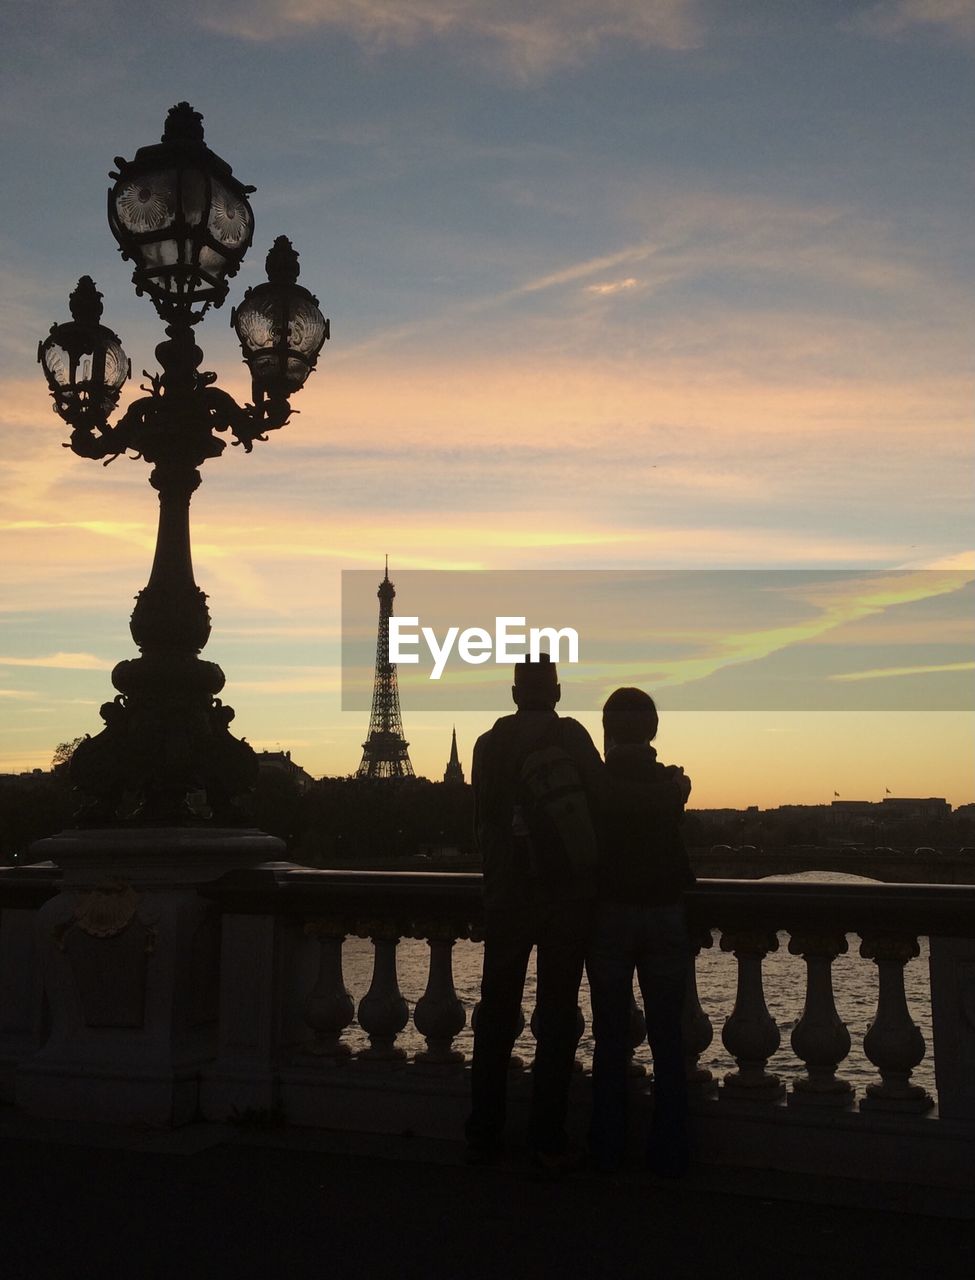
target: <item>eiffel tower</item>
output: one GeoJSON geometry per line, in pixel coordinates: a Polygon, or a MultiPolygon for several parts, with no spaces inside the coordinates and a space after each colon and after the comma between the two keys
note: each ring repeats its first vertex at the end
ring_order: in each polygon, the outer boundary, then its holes
{"type": "Polygon", "coordinates": [[[414,771],[408,755],[408,744],[404,738],[398,691],[396,668],[389,660],[389,623],[395,591],[393,583],[389,580],[387,555],[385,575],[377,591],[380,604],[373,699],[367,740],[363,745],[363,755],[355,777],[374,779],[415,777],[414,771]]]}

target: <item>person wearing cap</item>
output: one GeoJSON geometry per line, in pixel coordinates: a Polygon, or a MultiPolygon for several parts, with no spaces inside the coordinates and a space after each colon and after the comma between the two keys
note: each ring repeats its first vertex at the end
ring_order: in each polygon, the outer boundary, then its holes
{"type": "Polygon", "coordinates": [[[482,859],[484,906],[484,962],[471,1074],[471,1111],[465,1127],[470,1162],[479,1163],[493,1159],[502,1151],[510,1057],[518,1032],[527,966],[533,945],[536,949],[536,1045],[528,1139],[535,1162],[546,1172],[559,1174],[579,1163],[564,1129],[577,1040],[578,994],[593,916],[596,880],[566,885],[564,894],[541,893],[514,832],[520,770],[528,754],[541,743],[556,744],[574,762],[593,817],[613,808],[650,822],[655,815],[676,815],[682,809],[691,785],[680,769],[655,784],[613,779],[583,724],[555,713],[561,694],[556,667],[545,653],[515,665],[512,695],[517,711],[498,720],[475,744],[472,765],[475,842],[482,859]]]}

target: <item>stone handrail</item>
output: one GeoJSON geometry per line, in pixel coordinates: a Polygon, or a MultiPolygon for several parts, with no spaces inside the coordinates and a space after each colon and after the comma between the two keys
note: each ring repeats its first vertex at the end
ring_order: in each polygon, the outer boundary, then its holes
{"type": "MultiPolygon", "coordinates": [[[[773,1103],[787,1097],[790,1106],[924,1114],[933,1108],[933,1098],[910,1078],[926,1049],[906,1002],[903,975],[904,964],[918,953],[918,936],[932,938],[931,965],[945,991],[959,982],[975,936],[975,889],[967,887],[714,881],[701,882],[685,896],[695,953],[713,945],[712,930],[719,931],[721,950],[733,954],[738,968],[738,996],[722,1030],[722,1041],[737,1066],[719,1083],[698,1062],[715,1033],[697,998],[693,960],[684,1022],[689,1079],[700,1093],[727,1101],[773,1103]],[[857,1104],[852,1085],[838,1073],[851,1048],[850,1037],[836,1010],[831,979],[832,961],[848,950],[848,934],[859,934],[861,958],[876,965],[879,976],[879,1004],[862,1046],[879,1073],[857,1104]],[[780,1043],[780,1033],[766,1008],[761,962],[778,947],[779,931],[790,933],[789,950],[804,959],[807,975],[804,1013],[791,1034],[792,1048],[806,1070],[788,1083],[767,1068],[780,1043]]],[[[320,947],[317,975],[303,1014],[320,1057],[346,1060],[351,1052],[342,1035],[353,1022],[354,1010],[342,973],[342,942],[348,934],[372,938],[376,949],[373,982],[358,1008],[358,1022],[371,1039],[361,1058],[383,1061],[402,1060],[405,1051],[396,1043],[410,1016],[396,977],[396,946],[401,937],[427,938],[431,950],[429,983],[414,1012],[414,1023],[429,1045],[417,1062],[463,1062],[452,1041],[466,1023],[466,1014],[454,991],[450,952],[457,938],[478,938],[481,924],[480,875],[463,873],[319,871],[283,863],[232,873],[201,891],[220,906],[226,927],[253,931],[254,920],[299,922],[320,947]]],[[[942,1114],[975,1117],[972,1094],[959,1075],[957,1009],[934,991],[934,1045],[942,1114]],[[939,1050],[953,1060],[942,1065],[939,1050]]]]}
{"type": "Polygon", "coordinates": [[[752,847],[712,846],[708,848],[695,847],[689,850],[691,864],[700,878],[760,879],[768,876],[815,872],[850,874],[886,883],[975,885],[975,850],[921,848],[910,850],[885,847],[855,850],[818,846],[799,847],[793,846],[765,850],[752,847]]]}
{"type": "MultiPolygon", "coordinates": [[[[141,852],[138,876],[60,873],[51,863],[0,871],[0,1096],[36,1114],[168,1125],[241,1114],[280,1115],[294,1124],[460,1134],[466,1102],[465,1055],[456,1039],[474,1016],[455,992],[452,952],[458,939],[479,941],[483,924],[479,873],[315,870],[280,861],[164,884],[141,852]],[[430,949],[426,985],[412,1009],[398,987],[397,954],[401,938],[423,939],[430,949]],[[371,939],[373,968],[370,988],[356,1003],[346,987],[342,953],[347,937],[371,939]]],[[[686,895],[692,945],[683,1033],[688,1076],[702,1153],[724,1163],[755,1160],[771,1167],[850,1171],[942,1186],[972,1183],[971,1144],[975,1131],[975,886],[703,880],[686,895]],[[863,1088],[843,1074],[852,1038],[837,1011],[833,990],[833,962],[857,948],[866,985],[877,987],[876,1009],[861,1046],[877,1075],[863,1088]],[[784,1070],[773,1060],[783,1035],[767,1006],[762,963],[784,943],[805,964],[805,1005],[790,1037],[797,1064],[784,1070]],[[719,1028],[702,1008],[696,989],[700,953],[716,944],[737,973],[736,995],[719,1028]],[[930,938],[931,1041],[927,1047],[905,996],[904,966],[919,953],[919,937],[930,938]],[[734,1063],[718,1080],[702,1059],[717,1034],[734,1063]],[[937,1102],[912,1076],[927,1051],[934,1056],[937,1102]]],[[[633,1004],[633,1044],[643,1041],[643,1016],[633,1004]]],[[[633,1070],[639,1105],[652,1097],[633,1070]]]]}
{"type": "MultiPolygon", "coordinates": [[[[879,928],[906,929],[917,935],[975,937],[975,887],[902,884],[828,884],[720,879],[702,880],[684,895],[691,927],[712,928],[756,924],[782,929],[824,924],[850,932],[879,928]]],[[[229,873],[200,891],[227,911],[303,915],[326,906],[347,914],[361,912],[369,916],[389,910],[405,914],[435,912],[464,918],[476,925],[482,921],[480,873],[319,870],[284,862],[229,873]]]]}
{"type": "Polygon", "coordinates": [[[61,871],[51,862],[42,862],[24,866],[0,868],[0,909],[36,909],[60,891],[61,871]]]}

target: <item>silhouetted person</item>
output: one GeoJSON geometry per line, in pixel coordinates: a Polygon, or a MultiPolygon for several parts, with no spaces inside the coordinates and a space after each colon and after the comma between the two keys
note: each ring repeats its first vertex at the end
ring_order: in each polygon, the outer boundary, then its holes
{"type": "Polygon", "coordinates": [[[504,1128],[509,1061],[518,1028],[527,965],[533,945],[537,946],[536,1043],[529,1141],[537,1163],[553,1173],[572,1167],[575,1159],[564,1128],[577,1038],[577,1001],[596,892],[595,866],[585,856],[590,815],[611,802],[648,820],[655,811],[676,815],[685,799],[685,786],[668,777],[657,789],[613,783],[586,729],[573,719],[558,717],[554,709],[561,695],[555,666],[542,654],[537,662],[517,663],[512,694],[518,712],[498,720],[475,744],[472,766],[476,843],[482,858],[485,914],[483,976],[472,1066],[472,1110],[465,1129],[472,1160],[489,1159],[500,1150],[504,1128]],[[563,783],[557,804],[575,812],[567,833],[553,835],[548,848],[527,813],[526,785],[555,776],[563,783]],[[533,761],[542,764],[526,782],[526,770],[533,761]]]}
{"type": "MultiPolygon", "coordinates": [[[[647,823],[634,823],[631,817],[613,811],[603,814],[598,904],[586,964],[592,1003],[595,1044],[593,1064],[593,1109],[589,1147],[596,1165],[608,1171],[617,1168],[623,1158],[626,1141],[626,1109],[633,974],[636,969],[643,1000],[654,1069],[653,1112],[647,1152],[648,1167],[662,1176],[679,1176],[687,1170],[687,1096],[681,1029],[689,949],[682,894],[695,881],[679,829],[680,813],[661,813],[647,823]]],[[[651,742],[657,733],[658,717],[653,698],[637,688],[621,688],[612,693],[603,710],[607,768],[617,778],[653,788],[679,771],[658,762],[651,742]]]]}

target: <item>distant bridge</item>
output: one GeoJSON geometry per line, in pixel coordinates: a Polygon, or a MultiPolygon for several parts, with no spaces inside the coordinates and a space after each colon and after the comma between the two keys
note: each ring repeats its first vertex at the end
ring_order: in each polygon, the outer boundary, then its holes
{"type": "Polygon", "coordinates": [[[768,876],[797,874],[805,872],[838,872],[865,877],[887,883],[975,884],[975,849],[955,852],[933,850],[905,851],[886,849],[789,848],[765,851],[748,846],[740,848],[715,846],[710,849],[700,848],[690,850],[690,858],[696,874],[702,878],[760,879],[768,876]]]}

